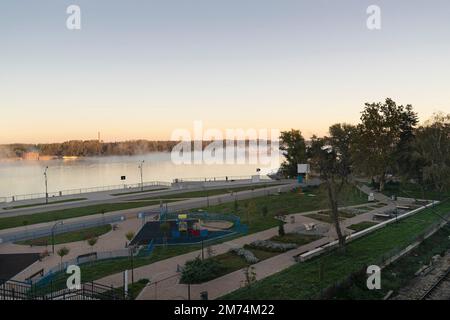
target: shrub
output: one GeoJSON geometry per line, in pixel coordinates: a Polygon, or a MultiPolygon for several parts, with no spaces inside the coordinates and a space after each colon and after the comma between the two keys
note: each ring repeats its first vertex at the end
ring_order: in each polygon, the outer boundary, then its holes
{"type": "Polygon", "coordinates": [[[230,251],[244,258],[248,263],[253,264],[259,262],[259,259],[250,251],[243,248],[233,248],[235,249],[231,249],[230,251]]]}
{"type": "Polygon", "coordinates": [[[223,267],[216,261],[212,259],[201,260],[199,256],[193,260],[187,261],[182,271],[181,280],[180,278],[181,283],[192,284],[196,284],[204,282],[209,280],[215,278],[215,276],[221,272],[223,267]]]}
{"type": "Polygon", "coordinates": [[[250,244],[250,247],[266,251],[275,252],[284,252],[292,249],[297,248],[297,244],[293,243],[280,243],[267,240],[256,240],[250,244]]]}

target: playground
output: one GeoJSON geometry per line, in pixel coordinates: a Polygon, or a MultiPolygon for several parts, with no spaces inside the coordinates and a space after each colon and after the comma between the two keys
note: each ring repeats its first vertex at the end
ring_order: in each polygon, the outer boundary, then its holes
{"type": "Polygon", "coordinates": [[[131,242],[132,245],[146,245],[152,243],[155,245],[168,245],[191,244],[224,237],[240,233],[246,233],[247,229],[246,225],[241,225],[239,216],[202,212],[200,213],[184,213],[180,214],[170,213],[161,214],[158,221],[154,221],[146,222],[139,231],[131,242]]]}

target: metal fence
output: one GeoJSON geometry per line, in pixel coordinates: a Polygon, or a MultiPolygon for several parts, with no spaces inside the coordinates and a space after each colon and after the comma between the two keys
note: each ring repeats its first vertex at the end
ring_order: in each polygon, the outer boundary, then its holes
{"type": "MultiPolygon", "coordinates": [[[[61,225],[57,225],[53,231],[55,235],[68,232],[81,230],[94,227],[115,223],[123,221],[125,218],[122,216],[107,216],[93,219],[92,219],[81,222],[76,222],[66,223],[61,225]]],[[[52,230],[53,226],[47,226],[41,228],[30,230],[20,231],[9,233],[3,234],[0,239],[0,243],[24,241],[43,237],[47,237],[52,235],[52,230]]]]}
{"type": "Polygon", "coordinates": [[[112,259],[130,257],[132,253],[134,257],[135,256],[148,256],[152,253],[153,249],[153,245],[147,246],[132,247],[109,251],[94,252],[90,255],[84,255],[68,260],[62,262],[55,266],[44,271],[44,275],[40,277],[37,277],[32,280],[35,284],[40,286],[44,286],[51,283],[62,271],[67,269],[68,266],[73,265],[77,265],[79,266],[84,264],[93,263],[97,261],[112,259]]]}
{"type": "Polygon", "coordinates": [[[128,298],[123,290],[92,282],[81,284],[79,288],[75,289],[69,289],[65,288],[57,290],[51,282],[47,287],[42,287],[35,284],[31,284],[10,280],[0,281],[0,300],[124,300],[128,298]]]}
{"type": "MultiPolygon", "coordinates": [[[[122,190],[129,190],[143,188],[153,187],[157,186],[166,187],[171,187],[171,182],[153,181],[149,182],[144,182],[142,186],[141,183],[104,186],[85,188],[81,188],[64,190],[53,192],[48,192],[48,197],[52,198],[73,195],[88,193],[107,191],[122,190]]],[[[12,202],[26,200],[41,199],[46,197],[46,193],[35,193],[33,194],[28,194],[16,195],[5,197],[0,197],[0,202],[12,202]]]]}

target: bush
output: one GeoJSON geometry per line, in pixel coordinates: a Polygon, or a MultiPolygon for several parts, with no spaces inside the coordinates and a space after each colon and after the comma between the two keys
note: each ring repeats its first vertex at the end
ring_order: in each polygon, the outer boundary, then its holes
{"type": "Polygon", "coordinates": [[[268,240],[256,240],[250,244],[250,247],[266,251],[273,252],[285,252],[285,251],[297,248],[297,244],[293,243],[281,243],[275,242],[268,240]]]}
{"type": "Polygon", "coordinates": [[[180,282],[188,284],[196,284],[204,282],[214,278],[218,274],[222,271],[222,267],[216,260],[211,259],[202,260],[198,257],[193,260],[187,261],[182,271],[180,282]]]}

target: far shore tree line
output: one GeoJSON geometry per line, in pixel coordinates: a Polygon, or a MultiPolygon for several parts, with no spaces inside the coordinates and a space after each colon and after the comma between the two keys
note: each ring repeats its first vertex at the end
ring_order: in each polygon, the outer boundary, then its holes
{"type": "MultiPolygon", "coordinates": [[[[22,158],[27,153],[32,152],[39,153],[40,156],[61,157],[67,156],[72,157],[119,156],[125,156],[140,155],[155,152],[169,152],[182,141],[163,140],[165,141],[135,140],[116,142],[105,142],[97,140],[72,140],[60,143],[36,144],[22,144],[20,143],[0,145],[0,159],[22,158]]],[[[246,140],[233,141],[235,146],[242,142],[244,146],[249,146],[250,142],[247,138],[246,140]]],[[[201,143],[202,150],[214,141],[204,140],[201,143]]],[[[193,151],[196,147],[197,141],[191,141],[191,148],[193,151]]],[[[228,146],[231,142],[223,140],[224,146],[228,146]]],[[[266,141],[268,147],[271,147],[271,140],[266,141]]]]}
{"type": "Polygon", "coordinates": [[[300,131],[293,129],[289,131],[282,132],[280,138],[280,148],[285,156],[285,161],[281,167],[282,173],[288,177],[297,177],[297,163],[310,163],[313,172],[321,178],[327,188],[330,214],[338,236],[340,247],[344,249],[345,237],[340,230],[338,204],[344,185],[353,181],[356,176],[369,178],[372,183],[377,186],[380,192],[384,191],[387,180],[394,177],[399,180],[416,183],[419,187],[446,193],[450,192],[450,114],[437,113],[422,125],[418,125],[418,117],[411,105],[397,105],[393,100],[388,98],[385,102],[375,103],[366,103],[361,115],[360,121],[357,125],[337,123],[331,126],[328,135],[323,137],[313,136],[310,141],[306,142],[300,131]]]}

